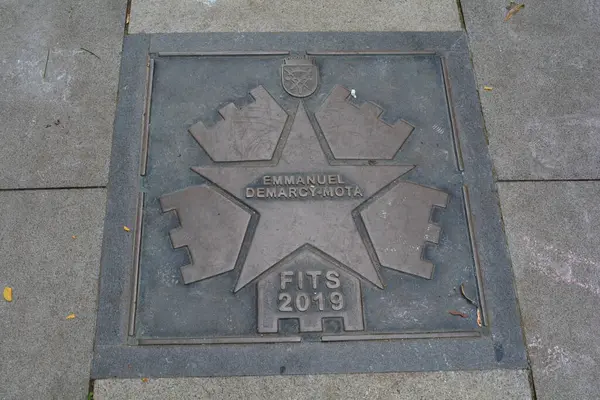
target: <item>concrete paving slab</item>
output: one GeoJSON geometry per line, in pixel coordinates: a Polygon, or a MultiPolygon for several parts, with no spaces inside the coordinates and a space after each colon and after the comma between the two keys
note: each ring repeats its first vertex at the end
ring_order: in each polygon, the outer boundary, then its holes
{"type": "Polygon", "coordinates": [[[525,332],[538,399],[597,399],[600,392],[600,346],[598,310],[600,291],[600,214],[596,201],[600,196],[600,182],[542,182],[538,183],[500,183],[500,194],[510,251],[512,257],[525,332]]]}
{"type": "Polygon", "coordinates": [[[117,89],[117,84],[126,1],[122,0],[103,2],[67,0],[27,1],[8,0],[0,4],[0,111],[2,145],[0,151],[3,172],[0,176],[0,188],[99,186],[106,184],[117,89]]]}
{"type": "Polygon", "coordinates": [[[105,203],[105,189],[30,191],[2,191],[0,195],[0,288],[8,286],[13,288],[13,302],[0,300],[0,399],[82,399],[87,395],[96,313],[96,302],[101,240],[105,203]],[[69,314],[76,314],[74,319],[66,319],[69,314]]]}
{"type": "Polygon", "coordinates": [[[215,32],[248,32],[325,31],[452,31],[461,30],[460,20],[455,0],[424,1],[392,0],[337,0],[324,2],[316,0],[297,1],[293,0],[273,1],[261,0],[183,0],[175,3],[158,0],[133,0],[129,29],[129,33],[215,32]]]}
{"type": "Polygon", "coordinates": [[[95,381],[94,400],[116,400],[135,399],[139,400],[232,399],[283,399],[287,400],[304,399],[343,399],[347,400],[362,399],[439,399],[485,400],[532,399],[526,370],[490,370],[471,372],[401,373],[385,374],[284,376],[264,377],[160,379],[149,379],[146,383],[140,379],[119,380],[115,379],[95,381]]]}
{"type": "Polygon", "coordinates": [[[490,144],[490,148],[499,180],[545,179],[596,179],[600,177],[600,134],[600,87],[596,84],[600,79],[600,71],[597,67],[600,59],[596,38],[600,35],[600,3],[593,0],[580,0],[572,2],[557,0],[525,2],[527,6],[508,21],[504,22],[507,1],[489,0],[461,0],[473,58],[490,144]],[[483,91],[483,84],[493,87],[493,91],[483,91]]]}

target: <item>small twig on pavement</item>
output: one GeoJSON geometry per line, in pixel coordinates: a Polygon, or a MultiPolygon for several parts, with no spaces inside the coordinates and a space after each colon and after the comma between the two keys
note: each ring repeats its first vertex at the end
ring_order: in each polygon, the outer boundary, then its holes
{"type": "Polygon", "coordinates": [[[49,61],[50,50],[48,47],[47,54],[47,59],[46,57],[45,65],[43,73],[43,79],[45,79],[47,70],[48,63],[49,61]]]}
{"type": "Polygon", "coordinates": [[[91,51],[85,48],[81,47],[80,49],[96,57],[96,58],[100,60],[101,59],[98,55],[91,51]]]}

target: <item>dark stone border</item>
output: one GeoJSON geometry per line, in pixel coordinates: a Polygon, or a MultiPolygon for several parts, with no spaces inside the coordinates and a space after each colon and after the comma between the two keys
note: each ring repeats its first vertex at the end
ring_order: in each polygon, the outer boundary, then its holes
{"type": "Polygon", "coordinates": [[[92,374],[93,379],[116,377],[155,377],[329,373],[348,372],[422,371],[464,369],[524,368],[527,364],[515,295],[512,270],[502,227],[500,209],[484,132],[482,118],[465,36],[459,32],[440,33],[262,33],[240,34],[233,33],[134,35],[125,37],[112,151],[103,247],[97,327],[92,374]],[[300,51],[354,50],[432,51],[443,57],[455,116],[452,122],[464,166],[464,183],[469,188],[470,227],[474,235],[481,285],[487,305],[483,335],[478,337],[428,338],[368,341],[190,345],[128,345],[130,312],[134,275],[134,242],[137,232],[124,233],[123,225],[135,226],[141,178],[139,172],[144,119],[147,67],[150,54],[163,52],[244,51],[261,51],[281,50],[300,51]]]}

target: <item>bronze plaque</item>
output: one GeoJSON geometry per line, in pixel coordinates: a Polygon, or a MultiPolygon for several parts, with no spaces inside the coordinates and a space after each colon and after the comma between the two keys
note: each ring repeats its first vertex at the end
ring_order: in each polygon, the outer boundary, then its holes
{"type": "Polygon", "coordinates": [[[356,372],[471,367],[521,364],[522,355],[518,333],[518,317],[514,309],[512,283],[490,168],[473,93],[466,49],[458,51],[464,38],[457,33],[439,50],[419,48],[409,34],[407,48],[393,50],[395,34],[351,35],[352,41],[336,34],[321,42],[318,35],[260,36],[265,49],[272,39],[280,45],[275,50],[218,50],[215,43],[242,43],[251,39],[222,34],[193,50],[187,35],[128,38],[129,45],[151,42],[147,49],[134,51],[124,64],[111,179],[98,328],[96,376],[146,374],[161,376],[266,373],[356,372]],[[131,248],[123,237],[122,224],[133,225],[131,248]],[[136,144],[131,141],[137,125],[141,134],[136,144]]]}
{"type": "Polygon", "coordinates": [[[399,163],[378,165],[377,160],[392,159],[414,128],[403,120],[388,124],[380,119],[382,109],[370,101],[357,106],[349,102],[350,91],[337,84],[316,112],[313,126],[302,101],[298,102],[292,114],[288,115],[261,85],[251,90],[252,102],[240,108],[230,102],[218,111],[221,119],[209,129],[201,121],[190,127],[189,132],[212,160],[241,162],[235,165],[215,163],[191,168],[207,182],[160,197],[162,211],[176,211],[181,225],[169,233],[174,248],[187,247],[190,263],[181,268],[182,282],[189,284],[240,268],[233,292],[255,283],[258,288],[258,333],[277,332],[277,319],[299,319],[299,331],[322,331],[322,318],[342,317],[344,331],[364,330],[359,280],[383,290],[384,286],[379,270],[384,267],[426,279],[433,279],[434,264],[424,257],[424,247],[438,242],[441,227],[431,220],[432,207],[445,208],[448,196],[444,191],[401,180],[402,176],[415,167],[399,163]],[[323,132],[325,142],[339,161],[335,166],[329,162],[316,134],[316,128],[323,132]],[[296,253],[305,260],[300,267],[288,268],[282,265],[296,253]],[[261,159],[268,160],[270,165],[257,166],[243,163],[261,159]],[[372,160],[365,165],[351,165],[358,159],[372,160]],[[320,260],[309,261],[307,254],[318,255],[320,260]],[[257,222],[248,230],[253,215],[257,222]],[[276,143],[281,144],[275,154],[276,143]]]}

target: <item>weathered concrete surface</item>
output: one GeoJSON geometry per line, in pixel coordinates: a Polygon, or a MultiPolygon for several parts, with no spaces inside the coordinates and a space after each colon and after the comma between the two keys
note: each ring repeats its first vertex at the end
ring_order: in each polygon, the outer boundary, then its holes
{"type": "Polygon", "coordinates": [[[371,399],[394,399],[479,400],[522,400],[531,399],[530,390],[526,371],[518,370],[488,370],[490,371],[378,374],[290,376],[217,378],[151,379],[144,383],[141,379],[129,380],[100,380],[95,382],[94,400],[117,400],[134,399],[138,400],[235,399],[283,399],[287,400],[314,399],[342,399],[346,400],[371,399]]]}
{"type": "Polygon", "coordinates": [[[158,0],[133,0],[129,33],[210,32],[261,32],[296,31],[454,31],[462,29],[455,0],[438,0],[434,2],[423,0],[336,0],[330,1],[308,0],[301,1],[293,0],[185,0],[174,2],[158,0]]]}
{"type": "Polygon", "coordinates": [[[106,184],[116,98],[119,65],[126,0],[95,1],[57,0],[42,1],[30,0],[8,0],[0,2],[0,122],[2,172],[0,176],[0,188],[99,186],[106,184]]]}
{"type": "Polygon", "coordinates": [[[597,83],[600,79],[598,40],[600,36],[600,3],[596,0],[580,0],[569,2],[555,0],[526,2],[526,7],[504,23],[507,1],[489,0],[461,0],[466,26],[468,32],[490,145],[490,150],[499,180],[539,179],[599,179],[600,173],[600,87],[597,83]],[[483,91],[483,85],[493,86],[493,91],[483,91]]]}
{"type": "Polygon", "coordinates": [[[0,191],[0,290],[7,285],[13,288],[13,301],[9,303],[0,298],[0,399],[83,399],[87,393],[96,315],[97,283],[105,202],[105,190],[78,189],[74,190],[28,191],[0,191]],[[65,319],[71,313],[77,316],[73,319],[65,319]]]}
{"type": "Polygon", "coordinates": [[[597,206],[600,195],[600,182],[540,182],[534,183],[502,183],[499,190],[527,342],[538,399],[597,399],[600,392],[600,338],[598,334],[600,323],[598,316],[600,297],[600,211],[597,206]]]}

